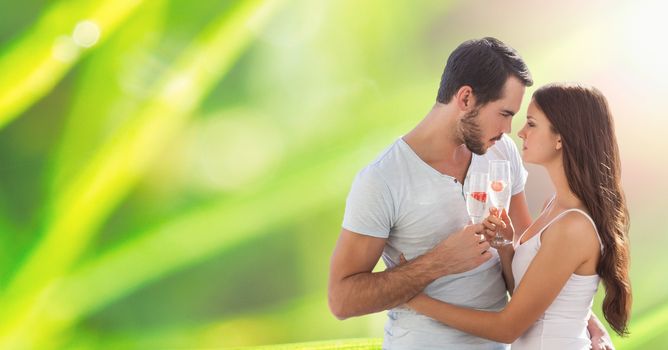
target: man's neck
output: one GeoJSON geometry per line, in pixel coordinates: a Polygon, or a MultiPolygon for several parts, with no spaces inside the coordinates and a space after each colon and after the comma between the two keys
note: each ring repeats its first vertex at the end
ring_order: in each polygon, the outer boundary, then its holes
{"type": "Polygon", "coordinates": [[[414,129],[404,136],[404,140],[421,159],[428,165],[440,173],[453,177],[459,181],[463,182],[472,158],[472,154],[461,141],[457,134],[457,111],[452,109],[452,106],[437,104],[427,115],[414,129]]]}
{"type": "Polygon", "coordinates": [[[422,160],[429,164],[459,164],[468,163],[472,154],[459,139],[457,132],[457,115],[458,111],[454,106],[441,104],[437,103],[419,124],[402,138],[422,160]]]}

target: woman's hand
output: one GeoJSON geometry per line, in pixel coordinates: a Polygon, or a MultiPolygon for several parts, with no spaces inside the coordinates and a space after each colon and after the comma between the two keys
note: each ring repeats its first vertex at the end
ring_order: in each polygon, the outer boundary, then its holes
{"type": "Polygon", "coordinates": [[[486,241],[491,241],[496,234],[497,228],[505,238],[514,242],[515,231],[512,222],[507,213],[505,209],[502,211],[501,218],[498,217],[498,209],[491,207],[490,210],[490,215],[482,222],[485,227],[484,234],[486,241]]]}

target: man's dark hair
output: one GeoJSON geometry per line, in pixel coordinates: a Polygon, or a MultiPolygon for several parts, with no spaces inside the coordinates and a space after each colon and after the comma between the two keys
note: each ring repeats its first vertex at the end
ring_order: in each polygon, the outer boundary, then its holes
{"type": "Polygon", "coordinates": [[[516,77],[527,86],[531,86],[533,82],[531,75],[526,64],[515,50],[499,40],[491,37],[487,37],[479,40],[470,40],[461,44],[452,52],[447,61],[442,77],[437,97],[437,101],[441,103],[448,103],[460,88],[466,85],[472,88],[478,106],[501,98],[502,90],[505,83],[511,75],[516,77]]]}

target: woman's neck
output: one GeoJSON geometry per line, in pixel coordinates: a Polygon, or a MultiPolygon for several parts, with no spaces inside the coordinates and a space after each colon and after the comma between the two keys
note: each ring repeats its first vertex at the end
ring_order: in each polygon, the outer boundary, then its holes
{"type": "Polygon", "coordinates": [[[573,208],[584,208],[583,202],[581,200],[570,188],[561,159],[558,161],[546,166],[548,172],[555,189],[555,205],[552,207],[562,210],[573,208]]]}

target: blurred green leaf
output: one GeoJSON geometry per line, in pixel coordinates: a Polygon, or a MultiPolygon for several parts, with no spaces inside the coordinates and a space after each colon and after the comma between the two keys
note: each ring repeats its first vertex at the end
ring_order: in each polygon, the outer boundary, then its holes
{"type": "Polygon", "coordinates": [[[359,154],[351,153],[341,157],[336,157],[285,177],[279,184],[274,183],[271,188],[246,197],[228,198],[149,231],[101,256],[95,261],[80,268],[70,276],[62,279],[50,297],[52,302],[42,314],[38,324],[44,325],[45,329],[39,328],[38,334],[51,334],[54,329],[61,329],[94,310],[171,271],[204,259],[222,250],[232,249],[240,242],[267,231],[267,229],[285,224],[295,216],[321,206],[346,193],[342,190],[350,180],[337,175],[342,169],[352,171],[359,154]],[[290,206],[282,205],[285,199],[298,195],[302,200],[293,202],[290,206]],[[110,276],[124,276],[112,283],[106,282],[110,276]],[[303,178],[311,178],[320,180],[304,183],[303,178]],[[155,263],[148,264],[144,263],[147,259],[155,263]]]}
{"type": "Polygon", "coordinates": [[[66,271],[84,249],[100,223],[126,194],[146,169],[157,153],[181,127],[213,84],[225,74],[249,43],[253,34],[245,24],[252,20],[259,26],[277,2],[248,1],[241,3],[232,13],[226,13],[212,24],[174,64],[167,75],[156,84],[154,96],[141,110],[138,116],[120,130],[117,136],[104,145],[82,172],[66,186],[54,201],[47,233],[7,289],[3,302],[6,312],[0,330],[0,337],[10,344],[28,342],[27,334],[36,314],[34,310],[43,306],[36,302],[49,293],[45,288],[66,271]]]}
{"type": "MultiPolygon", "coordinates": [[[[338,232],[345,194],[355,173],[397,137],[414,126],[433,103],[440,72],[448,53],[462,40],[491,34],[515,46],[527,61],[538,86],[550,81],[580,80],[604,87],[616,113],[632,217],[634,309],[630,338],[614,339],[619,349],[663,348],[666,343],[666,285],[660,267],[663,247],[668,241],[656,220],[662,214],[654,184],[662,182],[663,166],[648,157],[646,139],[658,140],[665,120],[655,102],[663,90],[650,83],[666,81],[661,59],[659,6],[651,2],[615,5],[587,3],[493,5],[488,3],[385,1],[287,1],[278,10],[261,1],[187,2],[176,0],[83,2],[79,0],[32,1],[1,5],[0,40],[16,38],[0,48],[0,256],[1,296],[0,347],[51,349],[130,349],[210,347],[299,342],[265,348],[357,347],[358,340],[300,343],[313,340],[380,336],[384,314],[337,322],[326,307],[327,261],[338,232]],[[72,43],[74,25],[90,18],[101,27],[100,41],[90,50],[72,43]],[[264,8],[272,17],[262,25],[247,23],[264,8]],[[522,16],[523,25],[509,26],[493,19],[522,16]],[[564,10],[569,16],[542,16],[564,10]],[[643,115],[643,123],[637,123],[633,115],[643,115]]],[[[547,194],[547,184],[532,187],[532,200],[547,194]]],[[[380,339],[361,339],[362,347],[380,348],[380,339]]],[[[523,111],[513,122],[514,132],[524,122],[523,111]]],[[[528,89],[523,106],[529,101],[532,88],[528,89]]]]}
{"type": "Polygon", "coordinates": [[[6,124],[50,91],[79,59],[86,49],[76,44],[72,37],[76,25],[84,20],[92,21],[97,27],[100,33],[97,45],[107,39],[141,3],[141,0],[121,0],[92,2],[83,0],[54,2],[41,18],[20,38],[0,51],[0,94],[0,127],[6,124]]]}
{"type": "Polygon", "coordinates": [[[164,34],[166,5],[166,0],[152,0],[142,6],[142,11],[133,15],[126,25],[120,27],[112,38],[81,62],[77,68],[78,72],[72,93],[77,97],[72,103],[60,138],[50,164],[50,198],[56,197],[62,189],[85,168],[101,147],[118,135],[119,130],[135,118],[140,108],[149,103],[155,88],[156,80],[166,72],[170,63],[162,57],[156,57],[160,49],[160,40],[164,34]]]}
{"type": "MultiPolygon", "coordinates": [[[[320,293],[302,296],[293,300],[258,311],[251,310],[202,324],[144,330],[142,332],[132,329],[106,335],[104,339],[96,338],[94,334],[79,334],[69,343],[76,347],[89,348],[100,350],[113,349],[193,348],[225,348],[237,346],[241,344],[268,344],[284,342],[280,339],[289,339],[312,340],[359,337],[367,328],[378,328],[378,333],[382,332],[382,323],[386,317],[383,313],[341,321],[333,317],[328,309],[326,297],[320,293]],[[309,329],[309,334],[303,334],[303,329],[309,329]]],[[[322,345],[335,343],[342,344],[349,340],[339,340],[326,342],[308,343],[310,345],[321,343],[322,345]]],[[[289,344],[286,346],[305,346],[300,344],[289,344]]],[[[365,339],[374,343],[378,341],[377,339],[365,339]]],[[[357,344],[354,340],[351,344],[357,344]]]]}
{"type": "Polygon", "coordinates": [[[644,349],[656,339],[665,335],[668,328],[668,303],[664,303],[643,314],[636,316],[632,321],[630,328],[630,336],[623,338],[613,333],[613,341],[617,348],[621,350],[630,349],[644,349]]]}

